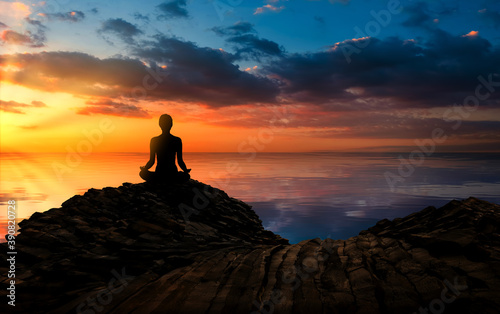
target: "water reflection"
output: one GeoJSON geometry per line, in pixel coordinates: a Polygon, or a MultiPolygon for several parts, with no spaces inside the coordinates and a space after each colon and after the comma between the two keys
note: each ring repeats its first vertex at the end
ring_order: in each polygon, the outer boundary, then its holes
{"type": "MultiPolygon", "coordinates": [[[[391,192],[383,173],[389,171],[396,173],[399,165],[398,154],[341,154],[321,153],[299,154],[258,154],[256,159],[249,161],[239,154],[218,154],[186,153],[185,159],[193,178],[223,189],[230,195],[251,204],[263,221],[265,227],[289,239],[293,243],[314,237],[348,238],[371,226],[379,219],[401,217],[430,205],[438,207],[453,199],[461,199],[474,196],[490,201],[500,203],[500,162],[495,154],[436,154],[426,159],[423,164],[415,168],[415,172],[391,192]]],[[[62,173],[54,168],[55,164],[67,165],[64,154],[3,154],[1,158],[1,191],[0,200],[3,204],[13,197],[18,203],[18,218],[29,217],[34,211],[44,211],[59,205],[74,194],[81,194],[90,188],[101,188],[107,186],[118,186],[125,182],[137,183],[142,181],[138,176],[139,167],[148,158],[147,154],[124,154],[94,154],[87,156],[77,165],[62,173]]],[[[1,212],[0,219],[5,219],[5,213],[1,212]]]]}

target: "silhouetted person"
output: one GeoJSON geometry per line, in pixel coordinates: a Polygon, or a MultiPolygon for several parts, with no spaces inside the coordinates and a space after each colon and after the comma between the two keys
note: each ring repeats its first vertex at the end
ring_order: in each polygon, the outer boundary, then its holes
{"type": "Polygon", "coordinates": [[[146,165],[140,168],[140,177],[149,182],[157,183],[170,182],[184,182],[188,181],[190,177],[189,173],[192,169],[187,169],[182,156],[182,142],[180,138],[169,133],[174,122],[169,114],[160,115],[159,124],[163,134],[152,138],[150,144],[150,158],[146,165]],[[156,159],[156,172],[152,172],[148,170],[154,165],[156,159]],[[178,165],[184,171],[178,171],[175,163],[176,155],[178,165]]]}

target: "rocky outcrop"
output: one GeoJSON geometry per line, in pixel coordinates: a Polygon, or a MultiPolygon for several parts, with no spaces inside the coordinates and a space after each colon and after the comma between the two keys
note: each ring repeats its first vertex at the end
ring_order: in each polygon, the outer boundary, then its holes
{"type": "MultiPolygon", "coordinates": [[[[497,313],[500,308],[500,206],[473,198],[462,201],[453,201],[441,208],[430,207],[402,219],[382,220],[373,227],[348,240],[314,239],[290,245],[287,240],[264,229],[258,217],[247,204],[229,197],[222,191],[192,180],[184,184],[165,186],[142,184],[126,184],[117,188],[91,189],[83,195],[71,198],[59,208],[36,214],[21,223],[21,232],[17,239],[17,310],[21,312],[84,313],[382,313],[447,312],[472,313],[497,313]]],[[[3,259],[7,258],[2,247],[3,259]]]]}

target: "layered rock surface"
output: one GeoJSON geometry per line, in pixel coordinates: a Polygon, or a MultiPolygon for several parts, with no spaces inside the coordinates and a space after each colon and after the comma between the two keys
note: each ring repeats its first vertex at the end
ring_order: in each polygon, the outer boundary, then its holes
{"type": "MultiPolygon", "coordinates": [[[[117,188],[91,189],[83,195],[71,198],[59,208],[36,214],[21,223],[21,232],[17,239],[17,297],[15,310],[20,312],[85,313],[405,313],[421,312],[498,313],[500,308],[500,206],[473,198],[462,201],[453,201],[441,208],[430,207],[402,219],[382,220],[373,227],[348,240],[314,239],[290,245],[287,240],[263,229],[261,221],[248,205],[228,196],[222,191],[193,180],[187,183],[169,186],[156,186],[145,184],[126,184],[117,188]]],[[[2,259],[6,259],[6,246],[2,244],[2,259]]],[[[7,274],[4,265],[0,273],[7,274]]]]}

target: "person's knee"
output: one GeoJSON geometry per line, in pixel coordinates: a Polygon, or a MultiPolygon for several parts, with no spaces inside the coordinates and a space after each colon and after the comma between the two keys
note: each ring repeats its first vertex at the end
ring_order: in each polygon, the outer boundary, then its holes
{"type": "Polygon", "coordinates": [[[153,181],[155,177],[155,174],[152,172],[145,169],[142,169],[139,174],[142,179],[148,182],[153,181]]]}
{"type": "Polygon", "coordinates": [[[142,179],[147,181],[147,171],[143,170],[141,170],[139,174],[139,175],[142,179]]]}

